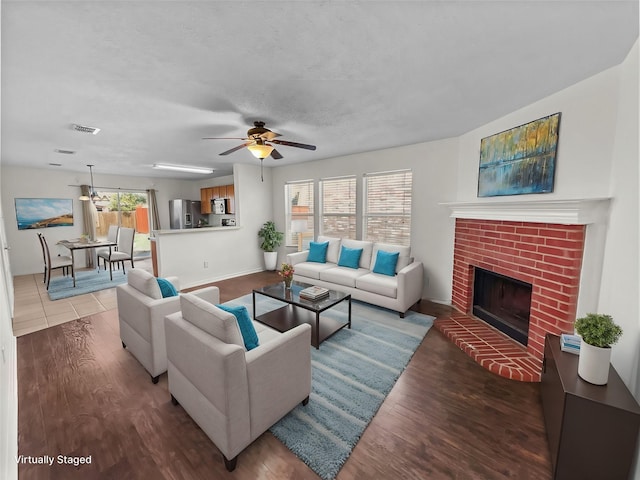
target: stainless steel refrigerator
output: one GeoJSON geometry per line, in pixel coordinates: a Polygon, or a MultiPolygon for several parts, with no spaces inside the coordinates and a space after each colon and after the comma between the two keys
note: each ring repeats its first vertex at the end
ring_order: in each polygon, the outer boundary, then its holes
{"type": "Polygon", "coordinates": [[[169,200],[170,229],[183,229],[194,228],[200,225],[200,220],[205,218],[201,213],[201,202],[197,201],[182,199],[169,200]]]}

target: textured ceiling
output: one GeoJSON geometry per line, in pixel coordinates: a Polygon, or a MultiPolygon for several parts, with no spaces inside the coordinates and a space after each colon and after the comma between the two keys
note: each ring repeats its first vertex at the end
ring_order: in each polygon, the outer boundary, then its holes
{"type": "Polygon", "coordinates": [[[243,137],[254,120],[262,120],[285,140],[318,145],[315,152],[284,146],[278,148],[284,160],[266,159],[265,165],[295,163],[456,136],[622,62],[638,35],[638,1],[629,1],[315,1],[89,1],[1,1],[2,163],[87,172],[86,164],[95,164],[93,172],[183,178],[189,176],[150,169],[153,163],[174,163],[215,167],[218,174],[230,174],[232,163],[257,162],[245,148],[226,157],[217,154],[241,143],[237,140],[201,140],[207,136],[243,137]],[[73,123],[101,128],[97,136],[79,133],[71,129],[73,123]],[[56,153],[56,148],[77,151],[73,156],[56,153]]]}

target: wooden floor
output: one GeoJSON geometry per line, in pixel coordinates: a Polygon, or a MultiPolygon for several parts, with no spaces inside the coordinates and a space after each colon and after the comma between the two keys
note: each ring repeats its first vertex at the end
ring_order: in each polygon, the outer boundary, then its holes
{"type": "MultiPolygon", "coordinates": [[[[19,427],[19,454],[27,456],[91,456],[91,465],[57,465],[57,457],[53,466],[19,464],[19,479],[233,479],[237,480],[276,479],[319,479],[312,471],[267,431],[240,455],[236,471],[228,474],[218,451],[182,408],[171,405],[165,373],[154,386],[146,372],[120,343],[116,309],[18,337],[19,427]]],[[[539,384],[510,381],[482,368],[432,328],[338,475],[339,480],[360,479],[490,479],[546,480],[551,478],[549,453],[543,422],[539,384]]],[[[223,302],[250,292],[255,287],[279,280],[275,273],[267,272],[218,282],[223,302]]],[[[419,310],[434,315],[447,315],[449,308],[422,301],[419,310]]]]}

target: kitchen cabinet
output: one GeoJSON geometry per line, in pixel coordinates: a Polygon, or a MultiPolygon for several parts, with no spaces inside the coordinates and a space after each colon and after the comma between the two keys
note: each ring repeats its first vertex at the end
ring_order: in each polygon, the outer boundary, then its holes
{"type": "Polygon", "coordinates": [[[201,188],[201,214],[208,214],[212,213],[211,200],[219,198],[229,198],[229,209],[228,213],[232,214],[235,213],[235,207],[234,184],[229,185],[201,188]]]}
{"type": "Polygon", "coordinates": [[[546,334],[541,383],[541,394],[545,421],[551,456],[554,480],[572,480],[577,479],[628,480],[635,452],[640,424],[640,408],[614,368],[610,366],[608,384],[601,386],[593,385],[581,379],[577,373],[578,355],[561,351],[559,336],[546,334]]]}
{"type": "Polygon", "coordinates": [[[204,214],[208,214],[212,213],[211,204],[211,199],[210,197],[211,193],[210,188],[202,188],[201,191],[201,213],[204,214]]]}

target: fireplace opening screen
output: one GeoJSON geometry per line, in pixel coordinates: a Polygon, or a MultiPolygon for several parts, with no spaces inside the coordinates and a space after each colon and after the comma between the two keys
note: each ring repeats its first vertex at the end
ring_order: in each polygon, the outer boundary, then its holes
{"type": "Polygon", "coordinates": [[[480,268],[474,267],[474,274],[473,301],[472,313],[497,328],[525,346],[527,345],[531,302],[532,285],[525,282],[480,268]]]}

